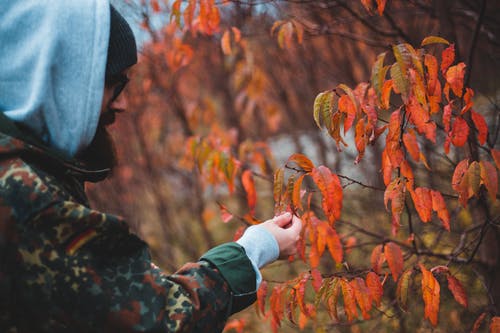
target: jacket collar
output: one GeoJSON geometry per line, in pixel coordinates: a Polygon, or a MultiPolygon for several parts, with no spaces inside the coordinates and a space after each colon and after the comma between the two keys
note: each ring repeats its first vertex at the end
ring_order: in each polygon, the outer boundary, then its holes
{"type": "Polygon", "coordinates": [[[57,172],[59,174],[63,173],[82,181],[98,182],[104,180],[110,172],[110,168],[104,169],[94,169],[90,168],[84,163],[75,159],[68,159],[56,151],[46,146],[23,129],[19,127],[0,111],[0,159],[5,156],[18,156],[31,162],[36,164],[44,169],[51,170],[51,173],[57,172]]]}

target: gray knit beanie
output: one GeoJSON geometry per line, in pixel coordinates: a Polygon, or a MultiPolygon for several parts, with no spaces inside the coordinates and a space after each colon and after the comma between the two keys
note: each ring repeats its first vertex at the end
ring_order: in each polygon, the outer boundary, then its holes
{"type": "Polygon", "coordinates": [[[106,79],[110,78],[120,73],[127,68],[137,63],[137,49],[135,39],[132,31],[128,23],[118,11],[111,5],[110,10],[110,33],[106,69],[106,79]]]}

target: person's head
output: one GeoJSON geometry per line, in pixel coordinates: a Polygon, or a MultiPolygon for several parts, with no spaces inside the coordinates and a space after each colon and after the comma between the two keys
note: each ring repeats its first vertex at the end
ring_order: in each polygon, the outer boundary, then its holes
{"type": "Polygon", "coordinates": [[[135,39],[132,30],[126,21],[113,6],[111,6],[110,17],[110,33],[106,67],[105,82],[98,126],[94,138],[90,144],[80,156],[86,162],[95,167],[108,168],[113,168],[116,164],[116,155],[113,141],[106,128],[115,121],[116,113],[125,112],[127,105],[127,100],[123,92],[124,89],[129,80],[128,76],[130,69],[137,61],[137,51],[135,39]]]}

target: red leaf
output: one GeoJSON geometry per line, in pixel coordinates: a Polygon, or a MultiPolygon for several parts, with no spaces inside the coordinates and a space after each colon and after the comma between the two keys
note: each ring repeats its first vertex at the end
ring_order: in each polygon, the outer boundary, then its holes
{"type": "Polygon", "coordinates": [[[471,113],[472,119],[476,128],[478,132],[478,140],[481,145],[485,145],[488,134],[488,129],[487,124],[483,116],[475,111],[471,110],[471,113]]]}
{"type": "Polygon", "coordinates": [[[420,151],[415,133],[413,130],[409,130],[408,132],[403,134],[403,142],[408,152],[413,159],[417,162],[419,161],[420,157],[420,151]]]}
{"type": "Polygon", "coordinates": [[[305,175],[303,174],[295,181],[292,194],[292,203],[294,208],[295,206],[295,209],[303,209],[301,199],[301,187],[303,179],[305,175]]]}
{"type": "Polygon", "coordinates": [[[338,103],[338,110],[341,112],[345,113],[347,116],[345,121],[344,122],[344,134],[347,133],[350,128],[351,128],[354,121],[357,113],[356,106],[348,95],[343,95],[339,98],[338,103]]]}
{"type": "Polygon", "coordinates": [[[451,44],[451,45],[444,50],[443,50],[442,54],[441,71],[444,75],[449,66],[454,62],[455,58],[455,49],[454,44],[451,44]]]}
{"type": "Polygon", "coordinates": [[[452,179],[452,187],[459,195],[459,201],[464,208],[466,206],[469,195],[467,175],[468,167],[469,169],[469,163],[467,158],[459,162],[455,169],[452,179]]]}
{"type": "Polygon", "coordinates": [[[466,308],[467,308],[468,304],[467,297],[465,290],[459,280],[454,277],[453,276],[448,274],[447,277],[448,283],[448,287],[455,299],[458,303],[466,308]]]}
{"type": "Polygon", "coordinates": [[[385,257],[383,253],[383,245],[377,245],[373,250],[371,256],[371,266],[375,273],[380,274],[381,274],[381,271],[382,265],[385,261],[385,257]]]}
{"type": "Polygon", "coordinates": [[[265,304],[268,290],[268,286],[267,281],[263,280],[258,290],[257,291],[257,303],[258,309],[263,316],[265,316],[265,304]]]}
{"type": "Polygon", "coordinates": [[[317,292],[319,291],[323,282],[323,279],[321,273],[318,269],[312,269],[311,272],[312,279],[312,283],[313,289],[317,292]]]}
{"type": "Polygon", "coordinates": [[[354,291],[352,287],[348,281],[342,278],[341,283],[342,293],[343,295],[345,312],[347,317],[348,322],[352,322],[353,320],[357,318],[358,314],[355,300],[355,296],[354,291]]]}
{"type": "Polygon", "coordinates": [[[356,165],[361,160],[365,152],[366,145],[368,141],[368,140],[365,128],[365,123],[364,119],[360,119],[357,124],[356,126],[355,133],[355,144],[357,149],[359,153],[355,161],[356,165]]]}
{"type": "Polygon", "coordinates": [[[481,181],[485,186],[489,194],[492,201],[496,201],[496,197],[498,190],[498,176],[497,171],[493,165],[493,164],[487,161],[480,161],[480,173],[481,181]]]}
{"type": "Polygon", "coordinates": [[[384,248],[384,254],[386,259],[394,281],[397,281],[399,276],[403,270],[403,264],[404,264],[402,252],[399,246],[392,242],[388,242],[384,248]]]}
{"type": "Polygon", "coordinates": [[[431,221],[432,213],[432,202],[431,191],[427,188],[420,187],[415,189],[415,191],[410,192],[413,201],[415,205],[415,209],[416,209],[421,220],[425,223],[431,221]]]}
{"type": "Polygon", "coordinates": [[[404,311],[408,311],[408,301],[409,289],[411,281],[411,276],[413,272],[413,269],[409,269],[404,272],[403,273],[397,284],[396,295],[396,297],[400,306],[404,311]]]}
{"type": "Polygon", "coordinates": [[[384,193],[384,201],[386,209],[388,209],[388,203],[391,199],[392,224],[392,232],[394,236],[397,232],[400,224],[400,217],[404,207],[405,191],[404,181],[401,180],[401,178],[395,178],[387,187],[384,193]]]}
{"type": "Polygon", "coordinates": [[[433,96],[437,96],[436,90],[436,86],[438,83],[438,65],[437,60],[433,55],[429,54],[425,54],[424,62],[425,66],[427,69],[427,89],[428,95],[433,96]]]}
{"type": "Polygon", "coordinates": [[[480,327],[487,313],[482,313],[476,320],[474,323],[473,327],[471,331],[471,333],[476,333],[480,327]]]}
{"type": "Polygon", "coordinates": [[[380,306],[382,297],[383,295],[383,288],[379,277],[376,273],[372,272],[369,272],[366,277],[366,284],[370,292],[370,296],[377,306],[380,306]]]}
{"type": "Polygon", "coordinates": [[[388,0],[376,0],[377,4],[377,9],[380,16],[382,16],[385,8],[386,2],[388,0]]]}
{"type": "Polygon", "coordinates": [[[368,320],[370,317],[369,311],[370,313],[372,306],[370,295],[370,291],[366,285],[364,279],[357,277],[350,282],[351,287],[354,291],[355,298],[361,310],[363,319],[368,320]]]}
{"type": "Polygon", "coordinates": [[[464,82],[463,82],[465,74],[465,69],[466,65],[464,63],[460,63],[456,65],[449,67],[449,68],[446,73],[446,80],[447,82],[450,86],[453,92],[456,96],[461,97],[463,93],[463,86],[464,82]]]}
{"type": "Polygon", "coordinates": [[[387,150],[388,149],[384,149],[382,153],[382,162],[381,171],[383,175],[383,179],[386,186],[391,182],[392,172],[394,169],[390,161],[389,154],[387,150]]]}
{"type": "Polygon", "coordinates": [[[293,162],[297,164],[304,172],[308,173],[312,171],[314,167],[314,165],[309,158],[308,158],[304,155],[303,154],[295,153],[288,158],[287,163],[289,162],[293,162]]]}
{"type": "Polygon", "coordinates": [[[500,316],[496,316],[492,318],[490,326],[490,333],[500,333],[500,316]]]}
{"type": "Polygon", "coordinates": [[[343,259],[343,250],[341,241],[335,230],[326,223],[323,223],[323,230],[326,231],[326,243],[328,247],[331,256],[336,262],[337,263],[341,263],[343,259]]]}
{"type": "Polygon", "coordinates": [[[500,150],[492,149],[491,148],[491,153],[493,160],[494,160],[498,170],[499,168],[500,170],[500,150]]]}
{"type": "Polygon", "coordinates": [[[451,121],[452,111],[453,103],[448,103],[445,107],[444,105],[443,114],[443,121],[444,129],[445,133],[448,133],[450,131],[450,127],[451,121]]]}
{"type": "Polygon", "coordinates": [[[251,170],[245,170],[242,175],[242,184],[244,188],[247,195],[247,202],[250,209],[250,213],[254,216],[257,197],[253,178],[251,170]]]}
{"type": "Polygon", "coordinates": [[[472,96],[473,98],[474,93],[472,89],[467,87],[464,96],[463,100],[465,104],[460,113],[460,115],[462,115],[468,111],[470,110],[473,105],[472,96]]]}
{"type": "Polygon", "coordinates": [[[322,207],[325,214],[328,218],[330,225],[340,218],[342,206],[343,193],[340,181],[337,175],[331,173],[331,172],[326,166],[321,166],[312,169],[312,178],[320,190],[323,197],[322,200],[322,207]]]}
{"type": "Polygon", "coordinates": [[[469,133],[469,127],[466,121],[461,117],[456,117],[452,127],[451,134],[451,141],[456,147],[460,147],[464,145],[467,141],[469,133]]]}
{"type": "Polygon", "coordinates": [[[440,297],[440,286],[438,282],[434,277],[432,273],[428,270],[421,264],[419,264],[420,268],[422,272],[422,292],[424,303],[424,318],[428,318],[433,326],[437,326],[439,309],[440,297]]]}
{"type": "Polygon", "coordinates": [[[440,192],[433,190],[431,190],[432,204],[432,209],[437,213],[438,217],[442,223],[443,227],[448,231],[450,231],[450,216],[443,198],[440,192]]]}

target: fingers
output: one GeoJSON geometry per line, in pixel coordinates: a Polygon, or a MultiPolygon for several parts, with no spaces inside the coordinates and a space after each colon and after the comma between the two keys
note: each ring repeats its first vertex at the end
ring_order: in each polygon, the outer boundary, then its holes
{"type": "Polygon", "coordinates": [[[287,212],[273,218],[274,223],[280,227],[283,227],[290,223],[290,221],[292,218],[292,217],[291,213],[287,212]]]}
{"type": "Polygon", "coordinates": [[[294,215],[292,218],[291,225],[288,229],[291,232],[298,234],[300,234],[302,227],[302,223],[301,219],[294,215]]]}

